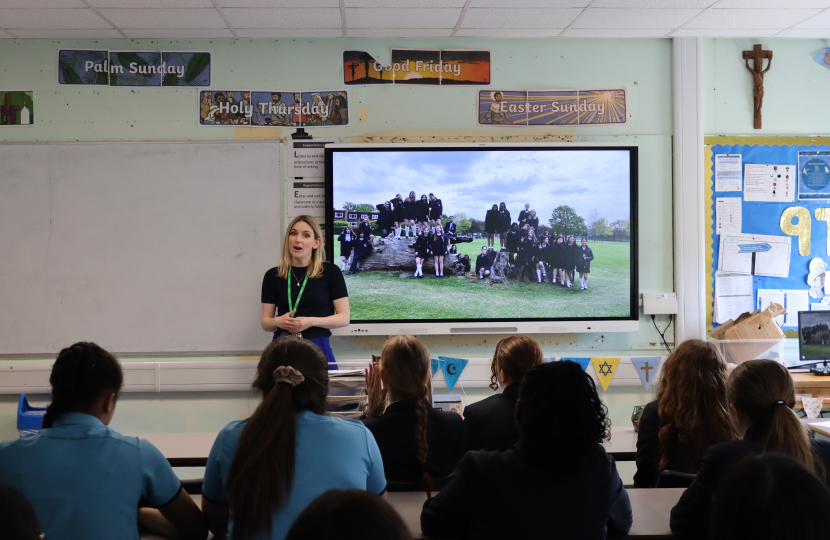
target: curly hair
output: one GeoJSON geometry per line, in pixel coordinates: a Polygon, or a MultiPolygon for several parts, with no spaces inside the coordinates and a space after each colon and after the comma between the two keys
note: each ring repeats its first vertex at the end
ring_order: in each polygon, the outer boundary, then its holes
{"type": "Polygon", "coordinates": [[[561,361],[536,365],[525,374],[519,393],[518,420],[523,444],[533,464],[550,474],[563,474],[573,470],[574,460],[586,454],[596,452],[600,444],[610,436],[610,421],[606,407],[599,398],[594,381],[577,363],[570,361],[561,361]]]}
{"type": "Polygon", "coordinates": [[[685,473],[697,473],[704,453],[710,446],[737,439],[737,435],[729,417],[726,396],[727,368],[722,356],[714,344],[697,339],[690,339],[677,346],[663,364],[655,398],[659,401],[658,414],[661,426],[658,433],[659,447],[656,458],[658,472],[667,469],[670,449],[675,446],[682,450],[676,454],[681,463],[673,464],[673,468],[685,473]]]}
{"type": "Polygon", "coordinates": [[[542,350],[536,341],[524,335],[514,335],[503,339],[497,343],[491,367],[491,383],[489,387],[494,391],[498,389],[498,382],[497,371],[502,370],[514,384],[519,384],[527,371],[534,366],[544,362],[542,350]]]}

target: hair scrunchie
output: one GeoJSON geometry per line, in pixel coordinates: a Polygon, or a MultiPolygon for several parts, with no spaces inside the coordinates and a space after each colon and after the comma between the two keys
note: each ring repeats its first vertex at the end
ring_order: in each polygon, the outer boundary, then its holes
{"type": "Polygon", "coordinates": [[[286,383],[293,387],[295,387],[305,381],[305,377],[302,373],[291,366],[278,366],[273,373],[275,383],[286,383]]]}
{"type": "Polygon", "coordinates": [[[779,406],[786,405],[786,403],[782,400],[776,400],[773,405],[774,408],[779,406]]]}

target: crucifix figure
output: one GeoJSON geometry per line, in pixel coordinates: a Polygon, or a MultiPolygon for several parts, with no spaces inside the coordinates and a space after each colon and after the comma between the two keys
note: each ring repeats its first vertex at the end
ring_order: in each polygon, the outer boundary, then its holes
{"type": "Polygon", "coordinates": [[[10,93],[7,92],[5,95],[5,105],[0,107],[0,118],[2,118],[2,123],[5,123],[7,125],[11,125],[16,124],[16,113],[20,108],[19,106],[15,106],[11,105],[11,98],[10,93]]]}
{"type": "Polygon", "coordinates": [[[638,368],[645,371],[645,382],[650,382],[649,379],[649,371],[654,368],[650,366],[648,362],[645,362],[643,366],[643,367],[638,368]]]}
{"type": "Polygon", "coordinates": [[[762,50],[762,45],[755,44],[752,51],[744,51],[742,52],[746,67],[753,74],[754,96],[754,129],[761,129],[762,125],[762,121],[761,110],[763,102],[764,91],[763,82],[764,74],[770,69],[773,52],[770,50],[762,50]],[[764,58],[768,60],[766,69],[763,69],[764,58]],[[749,59],[753,59],[753,67],[749,66],[749,59]]]}
{"type": "Polygon", "coordinates": [[[346,66],[350,68],[352,79],[353,82],[355,79],[355,69],[360,66],[359,65],[358,63],[354,62],[351,63],[346,66]]]}

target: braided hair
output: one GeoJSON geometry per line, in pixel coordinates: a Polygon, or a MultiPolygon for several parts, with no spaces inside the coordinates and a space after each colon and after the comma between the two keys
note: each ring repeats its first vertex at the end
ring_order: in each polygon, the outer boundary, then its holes
{"type": "Polygon", "coordinates": [[[525,335],[514,335],[503,339],[497,343],[491,367],[491,383],[489,387],[494,391],[498,389],[498,370],[503,371],[510,379],[512,384],[519,384],[527,371],[534,366],[544,362],[543,352],[537,342],[525,335]]]}
{"type": "Polygon", "coordinates": [[[422,489],[431,497],[432,485],[432,478],[426,470],[426,463],[428,454],[427,431],[428,420],[430,359],[426,346],[414,336],[404,335],[391,338],[385,345],[381,353],[380,367],[384,373],[384,382],[388,384],[390,393],[400,400],[412,401],[414,408],[416,424],[414,435],[416,460],[420,469],[419,474],[422,489]]]}
{"type": "Polygon", "coordinates": [[[43,428],[51,428],[58,417],[69,412],[82,411],[90,407],[106,392],[118,393],[123,383],[123,376],[121,368],[114,356],[96,344],[89,342],[80,342],[61,350],[52,368],[50,378],[52,401],[47,408],[43,421],[43,428]]]}

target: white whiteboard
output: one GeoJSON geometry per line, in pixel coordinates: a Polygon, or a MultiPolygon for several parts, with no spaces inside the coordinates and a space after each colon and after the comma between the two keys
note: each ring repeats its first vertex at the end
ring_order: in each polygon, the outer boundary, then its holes
{"type": "Polygon", "coordinates": [[[265,271],[277,264],[281,242],[282,217],[280,159],[281,144],[275,142],[214,142],[206,143],[126,143],[0,144],[0,354],[51,354],[77,341],[94,341],[115,353],[228,352],[261,351],[271,337],[260,329],[260,284],[265,271]]]}

